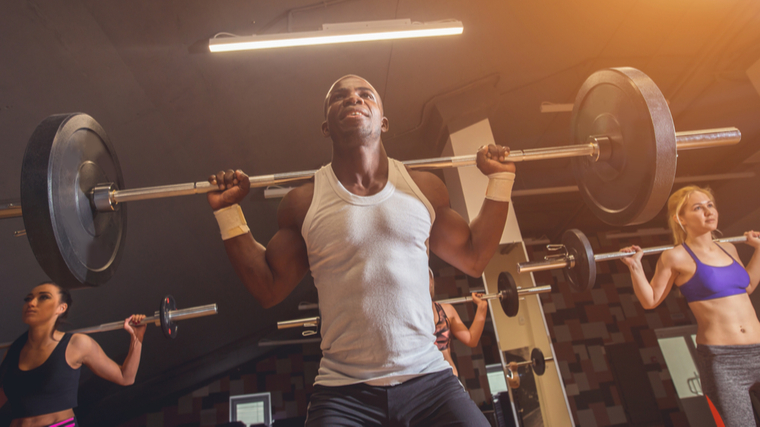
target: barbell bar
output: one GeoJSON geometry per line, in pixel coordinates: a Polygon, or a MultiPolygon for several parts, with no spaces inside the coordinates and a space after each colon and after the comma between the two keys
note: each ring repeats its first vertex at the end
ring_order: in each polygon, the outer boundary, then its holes
{"type": "MultiPolygon", "coordinates": [[[[497,281],[499,292],[489,294],[485,294],[479,298],[485,300],[498,299],[505,314],[510,317],[516,316],[519,308],[519,300],[524,296],[551,292],[551,285],[547,285],[528,288],[523,288],[517,287],[513,277],[509,272],[501,272],[497,281]]],[[[302,328],[319,328],[321,320],[320,316],[308,317],[277,322],[277,329],[302,328]]],[[[472,296],[464,296],[435,301],[440,304],[459,304],[472,301],[472,296]]],[[[316,332],[312,332],[304,335],[311,335],[316,332]]]]}
{"type": "MultiPolygon", "coordinates": [[[[204,193],[218,191],[218,187],[205,181],[126,190],[117,156],[103,128],[90,116],[80,113],[50,116],[38,125],[30,139],[22,163],[20,209],[17,201],[0,205],[0,218],[23,217],[28,239],[36,258],[49,277],[67,289],[102,285],[113,276],[119,263],[126,236],[126,202],[204,193]]],[[[726,128],[676,132],[666,101],[653,81],[639,70],[624,67],[597,71],[584,82],[575,100],[572,122],[572,145],[511,151],[507,159],[513,162],[566,158],[570,158],[581,195],[591,211],[604,222],[619,226],[643,223],[654,217],[665,203],[673,185],[678,151],[737,144],[742,138],[737,128],[726,128]]],[[[435,169],[473,165],[476,155],[416,160],[404,162],[410,169],[435,169]]],[[[275,185],[312,178],[315,170],[249,177],[252,187],[275,185]]]]}
{"type": "MultiPolygon", "coordinates": [[[[147,325],[152,323],[161,327],[162,331],[167,338],[176,338],[177,332],[176,321],[185,320],[218,314],[218,309],[217,304],[211,304],[181,309],[177,309],[174,303],[174,299],[170,294],[162,299],[159,311],[152,316],[145,317],[140,325],[147,325]]],[[[124,322],[123,320],[73,330],[67,332],[72,333],[82,333],[87,334],[118,330],[123,328],[124,322]]],[[[12,343],[9,342],[0,344],[0,349],[10,347],[12,343]]]]}
{"type": "MultiPolygon", "coordinates": [[[[534,348],[531,352],[531,360],[516,362],[517,367],[519,368],[523,366],[531,366],[533,371],[536,375],[541,376],[545,373],[545,366],[546,362],[551,362],[555,361],[553,357],[545,357],[542,351],[538,348],[534,348]]],[[[507,370],[510,372],[512,370],[507,370]]]]}
{"type": "MultiPolygon", "coordinates": [[[[510,272],[501,272],[498,277],[496,293],[486,294],[479,298],[485,300],[498,299],[503,312],[509,317],[513,317],[517,315],[519,308],[519,301],[524,296],[551,292],[551,286],[548,285],[526,288],[517,287],[513,277],[510,272]]],[[[472,296],[463,296],[435,301],[441,304],[458,304],[472,301],[472,296]]]]}
{"type": "MultiPolygon", "coordinates": [[[[108,212],[117,210],[117,205],[129,202],[208,193],[219,190],[218,186],[205,181],[121,190],[113,183],[106,183],[93,187],[91,191],[92,205],[100,212],[108,212]]],[[[610,140],[601,137],[597,137],[585,144],[533,149],[511,150],[506,160],[510,162],[517,162],[576,157],[592,157],[595,161],[608,159],[611,149],[607,145],[611,144],[610,140]]],[[[677,150],[681,151],[737,144],[741,139],[741,133],[737,128],[729,127],[695,131],[675,132],[677,150]]],[[[428,170],[471,166],[476,164],[476,155],[431,158],[401,162],[408,168],[414,170],[428,170]]],[[[251,187],[256,188],[283,184],[310,179],[318,170],[309,170],[248,177],[251,187]]],[[[7,206],[0,205],[0,218],[6,218],[22,216],[21,202],[10,202],[7,206]]]]}
{"type": "MultiPolygon", "coordinates": [[[[620,259],[634,255],[636,252],[613,252],[598,254],[594,254],[589,241],[581,231],[576,229],[570,229],[563,234],[562,244],[546,245],[550,251],[562,251],[562,254],[545,256],[544,260],[519,263],[517,267],[519,273],[524,273],[562,269],[569,284],[576,291],[587,291],[593,287],[596,279],[596,263],[620,259]]],[[[643,255],[649,255],[659,254],[667,250],[674,249],[673,244],[653,247],[642,248],[643,255]]],[[[746,236],[735,236],[714,239],[713,242],[731,243],[746,242],[746,236]]]]}
{"type": "MultiPolygon", "coordinates": [[[[218,186],[205,181],[180,184],[120,190],[111,185],[95,186],[92,191],[93,202],[96,208],[102,212],[115,210],[118,204],[128,202],[196,194],[203,194],[218,190],[218,186]]],[[[510,152],[507,161],[517,162],[588,156],[597,160],[602,159],[602,153],[610,150],[604,144],[610,144],[609,140],[599,139],[585,144],[536,149],[514,150],[510,152]]],[[[681,151],[701,148],[735,144],[741,140],[741,134],[737,128],[720,128],[700,131],[676,133],[677,149],[681,151]]],[[[433,158],[401,162],[408,168],[414,170],[425,170],[462,167],[476,165],[476,154],[460,156],[433,158]]],[[[251,187],[265,187],[309,179],[318,171],[309,169],[308,171],[293,172],[249,177],[251,187]]]]}

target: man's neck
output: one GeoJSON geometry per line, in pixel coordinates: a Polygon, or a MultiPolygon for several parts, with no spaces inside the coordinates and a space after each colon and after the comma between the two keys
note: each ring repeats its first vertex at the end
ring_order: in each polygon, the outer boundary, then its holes
{"type": "Polygon", "coordinates": [[[388,180],[389,167],[388,158],[381,141],[375,144],[358,146],[345,149],[333,148],[332,168],[337,178],[346,189],[352,193],[361,196],[369,196],[377,193],[384,188],[388,180]]]}

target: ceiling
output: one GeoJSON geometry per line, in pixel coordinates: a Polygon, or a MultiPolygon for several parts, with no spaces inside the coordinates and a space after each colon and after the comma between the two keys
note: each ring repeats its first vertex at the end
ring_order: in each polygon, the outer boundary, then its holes
{"type": "MultiPolygon", "coordinates": [[[[496,142],[518,149],[569,145],[571,113],[540,113],[541,102],[572,103],[581,84],[594,70],[627,65],[649,74],[668,100],[677,130],[737,126],[743,133],[742,143],[732,147],[684,152],[678,158],[677,177],[756,171],[752,156],[760,147],[760,96],[747,71],[760,60],[760,3],[746,0],[559,1],[347,0],[321,2],[289,0],[73,1],[65,2],[32,1],[0,2],[0,171],[0,199],[18,199],[22,158],[27,140],[41,120],[54,113],[85,111],[103,125],[117,151],[127,188],[197,181],[220,169],[241,168],[251,175],[314,169],[330,161],[331,145],[320,134],[323,98],[332,81],[348,73],[362,75],[380,91],[391,126],[384,139],[388,154],[402,160],[439,156],[452,125],[445,117],[488,117],[496,142]],[[462,36],[215,54],[203,53],[203,42],[217,33],[268,34],[319,29],[322,23],[399,19],[418,21],[459,20],[465,25],[462,36]]],[[[245,291],[228,261],[211,211],[202,195],[129,203],[127,240],[118,272],[106,286],[75,291],[71,327],[83,327],[118,320],[133,312],[153,312],[164,294],[173,294],[180,308],[217,302],[220,315],[180,324],[178,339],[167,343],[157,331],[149,331],[138,381],[145,381],[243,339],[252,342],[271,334],[276,321],[302,316],[295,307],[302,300],[314,301],[316,293],[308,277],[284,303],[266,311],[245,291]]],[[[25,330],[20,318],[22,298],[44,275],[24,238],[13,238],[13,231],[24,228],[22,219],[0,220],[0,323],[0,342],[11,341],[25,330]]],[[[588,234],[616,230],[590,215],[577,192],[514,197],[515,212],[524,237],[558,239],[564,229],[579,228],[588,234]]],[[[567,159],[518,164],[517,190],[574,185],[567,159]]],[[[264,199],[262,190],[255,190],[242,205],[255,238],[264,243],[276,232],[277,199],[264,199]]],[[[760,204],[744,195],[745,189],[758,183],[756,177],[734,181],[707,181],[731,210],[722,222],[746,219],[760,204]]],[[[126,352],[126,334],[113,333],[97,336],[108,353],[116,357],[126,352]]],[[[666,226],[662,213],[653,220],[630,229],[666,226]]]]}

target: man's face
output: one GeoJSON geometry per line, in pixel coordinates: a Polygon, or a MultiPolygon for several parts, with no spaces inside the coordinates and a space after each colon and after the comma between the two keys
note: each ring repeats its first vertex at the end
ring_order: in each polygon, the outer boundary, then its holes
{"type": "Polygon", "coordinates": [[[346,76],[335,83],[328,94],[325,104],[325,113],[326,119],[322,126],[323,134],[334,138],[344,135],[357,135],[364,138],[380,134],[388,129],[388,121],[383,115],[382,103],[376,90],[365,80],[357,76],[346,76]]]}

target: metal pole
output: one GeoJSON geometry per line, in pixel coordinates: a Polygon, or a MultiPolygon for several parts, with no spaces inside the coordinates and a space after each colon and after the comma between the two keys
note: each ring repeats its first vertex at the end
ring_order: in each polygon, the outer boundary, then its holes
{"type": "Polygon", "coordinates": [[[570,255],[561,257],[529,262],[523,263],[518,263],[517,269],[519,274],[525,273],[566,268],[572,268],[574,261],[574,257],[570,255]]]}
{"type": "Polygon", "coordinates": [[[300,319],[290,320],[278,322],[278,329],[284,329],[300,327],[317,327],[320,320],[319,315],[314,317],[304,318],[300,319]]]}
{"type": "MultiPolygon", "coordinates": [[[[300,327],[317,327],[321,319],[318,315],[314,317],[302,318],[277,322],[278,329],[284,329],[300,327]]],[[[545,293],[551,292],[551,285],[545,285],[528,288],[518,288],[517,292],[518,296],[545,293]]],[[[472,301],[472,296],[462,296],[464,297],[459,297],[435,301],[441,304],[445,303],[450,304],[457,304],[472,301]]],[[[502,293],[485,294],[480,298],[486,300],[500,298],[502,293]]]]}
{"type": "MultiPolygon", "coordinates": [[[[110,199],[112,204],[134,201],[188,195],[205,193],[218,190],[218,186],[210,184],[207,180],[198,182],[123,190],[115,190],[110,193],[110,199]]],[[[598,144],[590,143],[576,145],[537,149],[517,150],[512,150],[507,158],[513,162],[596,155],[599,149],[598,144]]],[[[437,169],[475,165],[476,155],[435,158],[408,161],[402,162],[412,170],[437,169]]],[[[249,177],[250,187],[265,187],[273,185],[279,185],[294,181],[298,181],[311,178],[317,170],[294,172],[249,177]]]]}
{"type": "MultiPolygon", "coordinates": [[[[112,204],[134,201],[204,193],[218,190],[217,186],[204,181],[199,182],[125,190],[117,190],[110,192],[110,199],[112,204]]],[[[721,128],[704,130],[680,132],[676,133],[677,150],[687,150],[735,144],[741,140],[741,132],[736,128],[721,128]]],[[[507,160],[513,162],[532,161],[539,160],[586,156],[599,157],[599,144],[595,142],[581,144],[534,149],[518,150],[511,150],[507,160]]],[[[474,165],[476,155],[459,156],[416,160],[402,162],[411,169],[436,169],[474,165]]],[[[263,187],[307,179],[313,176],[316,170],[294,172],[248,177],[252,187],[263,187]]]]}
{"type": "MultiPolygon", "coordinates": [[[[172,321],[184,320],[217,314],[218,308],[216,304],[207,305],[169,311],[169,319],[172,321]]],[[[67,332],[72,333],[86,333],[84,334],[103,332],[121,329],[123,328],[124,321],[116,321],[95,326],[77,329],[67,332]]],[[[160,323],[160,315],[145,317],[141,323],[146,325],[152,323],[159,327],[160,323]]],[[[9,347],[13,343],[1,343],[0,350],[9,347]]]]}
{"type": "MultiPolygon", "coordinates": [[[[518,296],[545,293],[551,292],[551,285],[545,285],[543,286],[534,287],[522,289],[518,287],[517,290],[518,296]]],[[[472,301],[472,296],[462,296],[464,297],[459,297],[435,301],[438,303],[441,304],[457,304],[472,301]]],[[[500,293],[496,293],[492,294],[486,294],[480,297],[481,299],[486,300],[500,298],[502,294],[500,293]]]]}
{"type": "Polygon", "coordinates": [[[5,201],[0,203],[0,219],[18,217],[22,216],[22,210],[20,201],[5,201]]]}
{"type": "MultiPolygon", "coordinates": [[[[525,360],[527,361],[516,362],[517,366],[519,367],[527,365],[532,365],[534,361],[530,360],[525,360]]],[[[550,362],[554,360],[553,357],[545,357],[544,360],[546,362],[550,362]]]]}
{"type": "Polygon", "coordinates": [[[701,130],[691,131],[676,132],[677,151],[681,151],[704,148],[717,147],[736,144],[741,141],[741,133],[737,128],[731,127],[721,128],[701,130]]]}
{"type": "MultiPolygon", "coordinates": [[[[596,262],[612,260],[623,258],[634,255],[636,252],[612,252],[610,253],[598,254],[593,255],[596,262]]],[[[658,254],[675,247],[671,245],[646,248],[641,248],[644,255],[658,254]]],[[[733,237],[720,238],[712,240],[715,242],[731,243],[742,242],[746,242],[746,236],[737,236],[733,237]]]]}

